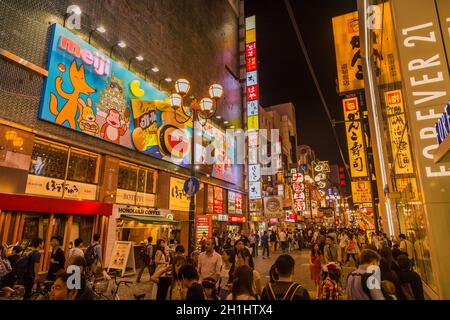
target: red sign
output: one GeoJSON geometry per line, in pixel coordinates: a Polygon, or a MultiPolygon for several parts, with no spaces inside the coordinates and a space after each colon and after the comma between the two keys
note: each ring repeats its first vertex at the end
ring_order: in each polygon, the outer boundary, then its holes
{"type": "Polygon", "coordinates": [[[270,223],[273,224],[278,224],[279,222],[278,218],[270,218],[270,223]]]}
{"type": "Polygon", "coordinates": [[[291,221],[296,221],[297,219],[297,215],[290,212],[286,213],[286,220],[291,221]]]}
{"type": "Polygon", "coordinates": [[[243,198],[242,194],[236,193],[235,200],[236,214],[242,214],[243,202],[243,198]]]}
{"type": "Polygon", "coordinates": [[[247,89],[247,101],[256,100],[259,98],[258,91],[258,86],[256,85],[252,85],[254,86],[248,86],[247,89]]]}
{"type": "Polygon", "coordinates": [[[207,240],[204,237],[203,233],[205,233],[205,237],[207,238],[211,238],[212,236],[212,217],[210,216],[203,215],[201,216],[197,216],[195,220],[196,238],[196,246],[198,251],[200,251],[201,247],[201,240],[207,240]]]}
{"type": "Polygon", "coordinates": [[[246,218],[242,216],[230,216],[228,220],[228,222],[233,223],[244,223],[246,222],[246,218]]]}
{"type": "Polygon", "coordinates": [[[254,58],[249,58],[247,61],[247,66],[246,64],[247,70],[247,72],[254,71],[257,69],[257,61],[256,57],[252,57],[254,58]]]}
{"type": "Polygon", "coordinates": [[[357,98],[353,98],[355,99],[350,99],[344,100],[344,104],[345,112],[351,112],[358,111],[358,102],[357,98]]]}
{"type": "Polygon", "coordinates": [[[246,57],[247,59],[251,58],[255,58],[256,56],[256,43],[249,43],[251,44],[246,44],[246,57]]]}
{"type": "Polygon", "coordinates": [[[214,187],[214,214],[222,214],[223,212],[223,192],[221,188],[219,187],[214,187]]]}

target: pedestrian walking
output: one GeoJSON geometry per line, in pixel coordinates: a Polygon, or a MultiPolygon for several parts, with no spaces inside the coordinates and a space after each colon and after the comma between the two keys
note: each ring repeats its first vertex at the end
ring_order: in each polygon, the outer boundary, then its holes
{"type": "Polygon", "coordinates": [[[247,248],[243,248],[245,249],[239,251],[236,256],[235,268],[244,265],[249,266],[253,271],[253,291],[258,297],[261,295],[262,291],[262,287],[261,278],[260,274],[255,268],[254,262],[250,252],[247,248]]]}
{"type": "MultiPolygon", "coordinates": [[[[25,264],[25,271],[23,280],[25,289],[24,300],[30,299],[33,287],[39,283],[39,269],[41,256],[40,252],[43,250],[44,242],[42,239],[38,238],[32,241],[32,252],[27,256],[22,257],[28,260],[24,260],[25,264]]],[[[21,263],[19,260],[17,264],[21,263]]]]}
{"type": "Polygon", "coordinates": [[[138,273],[136,281],[138,283],[140,283],[141,278],[145,269],[147,269],[150,277],[152,276],[155,270],[155,266],[152,259],[153,255],[153,239],[150,235],[147,239],[147,243],[142,247],[139,253],[140,260],[142,261],[142,265],[138,273]]]}
{"type": "Polygon", "coordinates": [[[222,264],[222,259],[221,255],[217,253],[214,249],[214,239],[207,239],[205,242],[205,251],[200,254],[198,261],[198,270],[199,276],[201,281],[206,278],[212,277],[216,282],[219,280],[220,272],[222,264]]]}
{"type": "Polygon", "coordinates": [[[181,296],[182,300],[192,301],[196,301],[205,300],[205,298],[202,286],[198,283],[199,279],[198,273],[194,266],[189,264],[186,264],[180,268],[179,272],[179,276],[181,280],[182,287],[181,292],[181,296]]]}
{"type": "Polygon", "coordinates": [[[220,273],[219,286],[219,297],[221,300],[225,300],[230,292],[231,288],[231,284],[232,274],[234,270],[235,257],[234,250],[230,249],[222,250],[222,264],[220,273]]]}
{"type": "MultiPolygon", "coordinates": [[[[169,265],[169,258],[166,253],[166,242],[162,239],[158,239],[156,245],[156,249],[154,258],[155,268],[155,273],[165,269],[165,271],[160,273],[159,278],[160,278],[166,276],[167,269],[169,265]]],[[[163,294],[163,292],[169,290],[163,286],[167,283],[159,279],[158,284],[152,283],[151,288],[152,286],[151,293],[151,298],[154,300],[165,300],[166,294],[163,294]]]]}
{"type": "Polygon", "coordinates": [[[311,300],[308,291],[299,284],[293,281],[294,272],[295,268],[295,262],[291,255],[283,254],[277,258],[275,264],[275,268],[278,278],[274,283],[270,283],[265,287],[261,296],[261,300],[267,301],[274,300],[311,300]]]}
{"type": "Polygon", "coordinates": [[[319,288],[321,281],[321,258],[323,254],[323,252],[319,246],[318,244],[313,244],[311,248],[310,255],[310,276],[311,280],[315,282],[316,288],[316,297],[318,300],[319,296],[319,288]]]}
{"type": "Polygon", "coordinates": [[[350,260],[351,257],[356,266],[357,262],[357,257],[359,254],[359,250],[357,242],[357,241],[352,233],[349,237],[346,248],[345,247],[346,253],[346,258],[345,263],[348,263],[350,260]]]}
{"type": "Polygon", "coordinates": [[[100,274],[103,270],[102,254],[102,250],[100,242],[100,234],[95,234],[93,237],[93,241],[84,254],[84,258],[86,259],[86,263],[88,268],[88,272],[92,275],[100,274]]]}
{"type": "Polygon", "coordinates": [[[261,236],[261,240],[263,248],[262,256],[263,260],[265,258],[264,255],[266,253],[268,259],[270,256],[269,251],[269,237],[266,230],[264,233],[262,237],[261,236]]]}
{"type": "Polygon", "coordinates": [[[360,264],[357,270],[351,273],[348,278],[347,285],[347,296],[349,300],[386,300],[381,290],[381,282],[378,287],[376,286],[368,286],[368,282],[369,278],[372,274],[367,272],[367,270],[370,266],[373,269],[378,267],[380,261],[380,257],[377,252],[370,249],[365,249],[361,251],[360,260],[360,264]]]}
{"type": "Polygon", "coordinates": [[[408,259],[410,259],[412,263],[412,266],[414,266],[414,247],[412,243],[412,242],[407,239],[406,235],[402,234],[400,234],[399,237],[400,239],[399,248],[403,253],[407,255],[408,259]]]}
{"type": "Polygon", "coordinates": [[[277,248],[277,236],[275,232],[275,231],[272,230],[270,234],[270,243],[272,250],[273,253],[275,253],[277,248]]]}
{"type": "Polygon", "coordinates": [[[74,248],[73,248],[69,251],[69,255],[68,258],[69,258],[73,256],[79,256],[84,257],[84,252],[82,249],[83,245],[83,241],[81,238],[77,238],[74,242],[74,248]]]}
{"type": "Polygon", "coordinates": [[[236,268],[232,285],[231,293],[228,295],[227,300],[257,300],[253,285],[255,280],[253,279],[254,273],[252,268],[247,265],[241,265],[236,268]]]}
{"type": "MultiPolygon", "coordinates": [[[[327,264],[331,262],[338,262],[338,247],[334,242],[334,238],[331,236],[327,236],[326,238],[324,250],[324,263],[327,264]]],[[[320,247],[320,242],[319,245],[320,247]]]]}
{"type": "Polygon", "coordinates": [[[52,236],[50,244],[52,248],[50,259],[50,264],[49,269],[47,275],[47,280],[54,282],[58,273],[65,270],[64,265],[65,267],[65,256],[64,252],[61,247],[63,241],[62,237],[58,236],[52,236]]]}
{"type": "Polygon", "coordinates": [[[412,265],[411,261],[407,255],[401,254],[397,259],[400,270],[397,273],[400,283],[401,288],[400,288],[402,300],[425,300],[424,295],[422,281],[420,275],[412,269],[412,265]]]}

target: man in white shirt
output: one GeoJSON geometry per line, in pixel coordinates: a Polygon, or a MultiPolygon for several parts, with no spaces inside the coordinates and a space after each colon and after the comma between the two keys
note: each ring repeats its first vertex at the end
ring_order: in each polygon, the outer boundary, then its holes
{"type": "Polygon", "coordinates": [[[217,253],[214,249],[214,239],[206,239],[206,251],[201,253],[198,259],[198,272],[200,277],[199,282],[206,278],[210,277],[214,278],[216,282],[219,280],[222,263],[222,259],[221,255],[217,253]]]}
{"type": "Polygon", "coordinates": [[[82,249],[80,248],[83,246],[83,242],[82,239],[78,238],[74,241],[74,248],[71,249],[69,253],[69,258],[75,256],[79,256],[84,257],[84,253],[82,249]]]}
{"type": "Polygon", "coordinates": [[[287,247],[287,236],[284,230],[281,230],[279,233],[279,240],[281,245],[282,251],[284,254],[287,247]]]}

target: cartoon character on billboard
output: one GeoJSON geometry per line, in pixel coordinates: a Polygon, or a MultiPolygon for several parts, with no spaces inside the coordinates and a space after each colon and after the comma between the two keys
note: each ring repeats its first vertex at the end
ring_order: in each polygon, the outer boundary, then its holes
{"type": "Polygon", "coordinates": [[[79,122],[79,126],[81,131],[88,134],[94,135],[98,134],[99,130],[99,126],[96,122],[96,117],[93,110],[92,103],[92,101],[89,97],[87,100],[88,104],[86,105],[83,99],[80,98],[78,101],[82,108],[81,109],[81,119],[79,122]]]}
{"type": "Polygon", "coordinates": [[[62,76],[66,71],[66,66],[62,64],[57,65],[61,73],[55,80],[55,85],[57,96],[55,93],[50,93],[50,110],[52,114],[56,116],[55,123],[62,125],[67,121],[72,129],[76,129],[76,123],[81,121],[82,110],[83,106],[80,104],[80,100],[82,101],[81,95],[83,94],[88,96],[97,91],[89,85],[86,80],[85,69],[83,63],[78,69],[75,59],[71,65],[69,71],[69,78],[74,91],[70,92],[70,93],[63,90],[62,86],[63,84],[63,80],[62,76]],[[63,99],[68,100],[60,109],[57,95],[63,99]],[[79,112],[79,116],[77,121],[77,112],[79,112]]]}

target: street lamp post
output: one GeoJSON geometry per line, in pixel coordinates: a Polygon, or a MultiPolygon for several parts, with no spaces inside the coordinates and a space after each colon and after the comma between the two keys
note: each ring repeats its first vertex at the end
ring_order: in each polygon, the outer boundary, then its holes
{"type": "MultiPolygon", "coordinates": [[[[207,121],[209,119],[213,117],[217,109],[218,100],[223,96],[223,87],[218,84],[211,85],[209,89],[210,98],[203,98],[199,103],[197,99],[193,98],[188,108],[186,105],[185,99],[190,90],[190,84],[188,80],[184,79],[180,79],[176,81],[175,86],[176,93],[173,93],[170,97],[170,104],[174,111],[175,115],[175,120],[182,125],[192,119],[192,134],[190,147],[191,169],[191,176],[196,177],[195,160],[195,130],[196,122],[202,119],[207,121]],[[179,109],[184,114],[185,120],[179,120],[177,117],[179,109]]],[[[195,249],[195,195],[190,196],[189,217],[189,245],[188,250],[189,256],[195,249]]]]}

